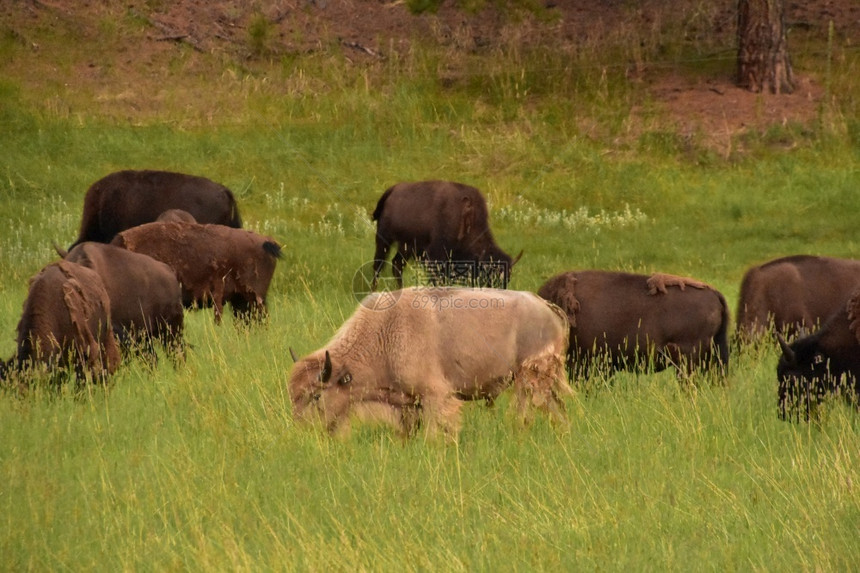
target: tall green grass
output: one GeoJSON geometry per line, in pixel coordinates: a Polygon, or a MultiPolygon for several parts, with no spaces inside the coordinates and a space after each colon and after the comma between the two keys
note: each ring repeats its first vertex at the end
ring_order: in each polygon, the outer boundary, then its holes
{"type": "MultiPolygon", "coordinates": [[[[384,188],[403,179],[446,178],[477,185],[488,197],[495,237],[507,252],[526,251],[513,274],[512,288],[535,291],[551,274],[575,268],[674,272],[710,281],[735,305],[741,276],[748,265],[795,252],[857,257],[857,130],[853,120],[856,56],[833,59],[833,96],[818,125],[747,136],[741,152],[726,158],[697,141],[681,140],[655,114],[641,130],[631,130],[632,106],[647,103],[647,95],[617,67],[565,66],[550,50],[526,52],[509,49],[443,66],[454,54],[422,47],[362,69],[329,52],[259,61],[254,68],[176,48],[171,74],[184,79],[132,98],[140,109],[128,118],[122,99],[105,99],[46,78],[54,90],[40,91],[16,71],[33,58],[25,44],[6,37],[0,44],[9,78],[0,83],[0,196],[6,223],[0,231],[0,358],[11,355],[28,277],[55,258],[52,243],[66,246],[75,238],[85,190],[96,178],[122,168],[165,168],[206,175],[236,191],[247,227],[271,235],[285,246],[270,293],[271,319],[261,328],[215,326],[209,311],[187,313],[188,360],[176,368],[164,357],[155,368],[130,359],[104,388],[0,392],[0,554],[7,569],[439,570],[632,569],[854,570],[860,562],[856,533],[860,520],[858,415],[838,401],[828,405],[817,425],[784,424],[776,418],[775,346],[765,344],[734,353],[727,383],[678,384],[671,372],[598,378],[568,401],[569,426],[556,426],[540,416],[526,429],[516,424],[505,397],[494,409],[468,404],[457,445],[401,441],[386,428],[359,426],[339,441],[293,423],[287,388],[291,346],[301,355],[322,346],[354,309],[353,274],[373,256],[372,209],[384,188]],[[543,72],[567,69],[554,82],[543,72]]],[[[141,23],[127,20],[102,34],[132,33],[141,23]]],[[[652,37],[638,56],[646,64],[658,49],[652,37]]],[[[41,37],[44,51],[56,40],[56,30],[41,37]]],[[[618,40],[617,49],[629,55],[634,46],[618,40]]],[[[580,46],[579,61],[596,55],[580,46]]]]}

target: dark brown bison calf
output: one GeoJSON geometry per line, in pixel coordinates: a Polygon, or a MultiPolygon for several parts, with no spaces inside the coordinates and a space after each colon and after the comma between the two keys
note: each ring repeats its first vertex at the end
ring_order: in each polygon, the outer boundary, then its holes
{"type": "Polygon", "coordinates": [[[689,375],[692,371],[715,367],[724,372],[728,365],[729,355],[727,335],[729,312],[723,295],[708,285],[693,279],[659,273],[650,276],[599,270],[568,271],[549,279],[538,291],[539,295],[561,307],[567,314],[570,325],[569,367],[573,378],[587,377],[592,366],[606,363],[613,369],[646,369],[661,370],[674,365],[680,375],[689,375]]]}
{"type": "Polygon", "coordinates": [[[172,267],[182,287],[183,303],[188,307],[213,304],[216,322],[220,322],[224,304],[229,301],[236,316],[243,319],[260,318],[266,314],[266,297],[274,272],[277,259],[281,257],[281,247],[272,239],[247,230],[230,228],[222,225],[204,225],[180,222],[154,223],[141,225],[121,232],[113,239],[112,244],[135,252],[147,255],[172,267]]]}

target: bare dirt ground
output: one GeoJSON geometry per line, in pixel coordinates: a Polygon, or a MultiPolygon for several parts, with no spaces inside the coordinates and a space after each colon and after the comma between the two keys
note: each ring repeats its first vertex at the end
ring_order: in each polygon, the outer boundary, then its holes
{"type": "MultiPolygon", "coordinates": [[[[149,25],[145,39],[97,57],[115,57],[131,74],[159,64],[158,54],[175,48],[175,43],[184,43],[203,53],[221,53],[240,60],[254,57],[253,48],[273,54],[300,54],[337,48],[358,66],[391,56],[391,52],[407,51],[414,42],[434,43],[476,54],[492,50],[509,31],[535,21],[535,15],[500,11],[491,4],[477,12],[467,12],[448,0],[435,13],[411,14],[403,0],[283,0],[265,1],[223,0],[130,0],[119,6],[106,0],[26,0],[1,3],[0,22],[7,21],[7,33],[17,35],[19,27],[60,25],[80,29],[82,39],[98,44],[98,29],[108,20],[130,14],[149,25]]],[[[662,105],[681,133],[704,133],[716,142],[748,129],[763,129],[772,124],[807,123],[815,118],[824,91],[811,74],[795,67],[796,91],[790,95],[753,94],[735,87],[731,74],[705,76],[705,80],[660,69],[638,70],[636,80],[645,82],[658,105],[662,105]]],[[[544,16],[520,38],[525,42],[553,42],[557,45],[599,45],[602,38],[678,24],[685,35],[706,37],[715,45],[731,45],[734,36],[737,0],[663,2],[659,0],[544,0],[544,16]]],[[[824,44],[831,24],[840,46],[860,43],[860,3],[856,0],[786,0],[786,26],[824,44]]],[[[82,81],[95,72],[85,69],[78,71],[82,81]]]]}

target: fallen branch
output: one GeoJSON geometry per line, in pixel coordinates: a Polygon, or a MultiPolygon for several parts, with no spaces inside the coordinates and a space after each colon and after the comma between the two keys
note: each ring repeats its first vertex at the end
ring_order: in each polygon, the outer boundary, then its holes
{"type": "Polygon", "coordinates": [[[379,53],[356,42],[341,40],[341,44],[348,47],[361,51],[371,56],[380,58],[382,57],[379,53]]]}
{"type": "Polygon", "coordinates": [[[180,33],[166,25],[150,18],[139,13],[133,12],[134,16],[143,20],[152,27],[160,31],[163,35],[155,39],[155,41],[174,41],[187,44],[197,51],[203,53],[207,51],[187,33],[180,33]]]}

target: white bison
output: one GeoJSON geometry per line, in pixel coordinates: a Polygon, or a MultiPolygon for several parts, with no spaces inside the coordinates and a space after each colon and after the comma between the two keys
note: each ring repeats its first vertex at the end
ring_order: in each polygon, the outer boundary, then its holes
{"type": "Polygon", "coordinates": [[[459,434],[461,400],[485,399],[489,403],[513,383],[521,417],[530,403],[563,418],[562,396],[570,392],[564,370],[564,358],[567,348],[569,327],[564,312],[532,293],[491,289],[443,288],[413,288],[369,295],[325,347],[296,362],[289,385],[294,415],[301,420],[313,419],[316,413],[330,432],[347,427],[351,415],[385,421],[397,427],[405,436],[413,436],[422,424],[431,435],[441,430],[451,438],[459,434]]]}

